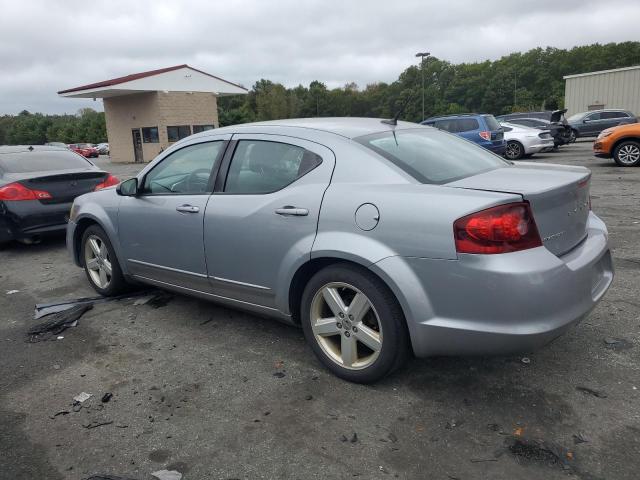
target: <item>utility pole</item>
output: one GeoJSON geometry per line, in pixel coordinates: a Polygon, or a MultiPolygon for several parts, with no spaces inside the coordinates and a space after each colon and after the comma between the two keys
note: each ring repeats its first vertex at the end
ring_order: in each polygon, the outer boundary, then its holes
{"type": "Polygon", "coordinates": [[[517,104],[517,70],[514,70],[514,104],[512,109],[515,113],[515,109],[517,104]]]}
{"type": "Polygon", "coordinates": [[[421,57],[421,66],[422,88],[422,116],[421,121],[425,120],[425,88],[424,67],[424,63],[425,57],[427,57],[431,54],[428,52],[419,52],[414,56],[421,57]]]}

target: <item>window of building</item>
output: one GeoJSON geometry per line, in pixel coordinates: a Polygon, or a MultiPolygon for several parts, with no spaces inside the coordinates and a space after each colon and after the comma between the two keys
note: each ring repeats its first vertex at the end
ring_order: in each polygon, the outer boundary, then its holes
{"type": "Polygon", "coordinates": [[[168,142],[175,142],[190,135],[191,135],[191,127],[188,125],[184,125],[180,126],[168,126],[167,130],[168,142]]]}
{"type": "Polygon", "coordinates": [[[288,144],[268,141],[257,141],[241,140],[236,149],[229,170],[224,191],[228,193],[243,194],[255,194],[275,192],[285,187],[312,170],[322,162],[321,157],[301,147],[288,144]]]}
{"type": "Polygon", "coordinates": [[[146,143],[159,143],[159,140],[158,127],[144,127],[142,128],[142,132],[143,142],[146,143]]]}
{"type": "Polygon", "coordinates": [[[215,128],[214,125],[193,125],[193,132],[194,134],[209,130],[213,130],[215,128]]]}

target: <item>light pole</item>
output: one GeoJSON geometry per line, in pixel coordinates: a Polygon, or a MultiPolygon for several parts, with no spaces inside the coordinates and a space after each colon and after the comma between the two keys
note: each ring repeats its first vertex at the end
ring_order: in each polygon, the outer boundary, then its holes
{"type": "Polygon", "coordinates": [[[431,54],[428,52],[419,52],[414,55],[417,57],[421,57],[421,65],[422,87],[422,116],[421,120],[422,122],[425,118],[425,92],[424,69],[424,61],[425,57],[427,57],[431,54]]]}

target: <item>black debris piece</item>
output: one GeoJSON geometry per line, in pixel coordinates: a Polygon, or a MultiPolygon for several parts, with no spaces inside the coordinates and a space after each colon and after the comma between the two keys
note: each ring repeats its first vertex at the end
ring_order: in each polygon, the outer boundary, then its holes
{"type": "Polygon", "coordinates": [[[52,336],[59,334],[68,328],[75,325],[78,320],[84,313],[93,308],[92,304],[85,304],[76,306],[67,310],[58,312],[50,315],[47,320],[30,328],[28,332],[30,342],[38,342],[48,339],[52,336]]]}
{"type": "Polygon", "coordinates": [[[52,416],[49,418],[54,418],[61,415],[68,415],[70,412],[66,410],[62,411],[60,411],[56,413],[52,416]]]}
{"type": "Polygon", "coordinates": [[[113,394],[109,392],[108,392],[104,394],[101,399],[102,403],[107,403],[110,401],[113,396],[113,394]]]}
{"type": "Polygon", "coordinates": [[[313,398],[313,396],[312,395],[308,395],[304,398],[308,401],[312,400],[313,398]]]}
{"type": "Polygon", "coordinates": [[[519,461],[543,464],[550,466],[558,466],[563,468],[570,467],[569,461],[573,459],[573,453],[561,446],[557,444],[543,440],[531,439],[514,436],[506,439],[505,443],[508,451],[519,461]]]}
{"type": "Polygon", "coordinates": [[[103,426],[109,425],[115,423],[112,421],[108,421],[102,422],[94,421],[88,424],[83,424],[83,427],[87,429],[92,429],[97,428],[103,426]]]}
{"type": "Polygon", "coordinates": [[[174,297],[174,295],[164,292],[159,292],[152,297],[146,304],[155,309],[165,307],[174,297]]]}
{"type": "Polygon", "coordinates": [[[577,386],[574,388],[579,391],[596,397],[599,398],[607,398],[607,394],[604,392],[589,387],[583,386],[577,386]]]}
{"type": "Polygon", "coordinates": [[[387,437],[391,442],[396,443],[398,440],[397,436],[392,432],[389,432],[388,436],[387,434],[387,437]]]}
{"type": "Polygon", "coordinates": [[[281,378],[285,377],[285,373],[283,372],[277,372],[273,373],[273,376],[277,378],[281,378]]]}
{"type": "Polygon", "coordinates": [[[340,438],[340,441],[343,442],[347,442],[348,440],[348,438],[344,435],[343,434],[340,438]]]}
{"type": "Polygon", "coordinates": [[[357,433],[354,432],[350,440],[351,443],[355,443],[358,442],[358,438],[357,433]]]}
{"type": "Polygon", "coordinates": [[[141,291],[131,292],[117,296],[109,297],[98,296],[94,297],[86,297],[74,299],[61,299],[50,302],[36,304],[35,307],[34,318],[37,319],[47,315],[70,309],[76,306],[81,305],[103,303],[132,298],[156,292],[158,290],[139,290],[141,291]]]}
{"type": "Polygon", "coordinates": [[[588,443],[590,441],[587,436],[584,433],[580,432],[578,434],[574,434],[573,437],[574,444],[588,443]]]}
{"type": "Polygon", "coordinates": [[[605,343],[605,348],[612,350],[620,351],[629,349],[633,347],[633,344],[627,340],[621,338],[607,337],[603,339],[604,345],[605,343]]]}
{"type": "Polygon", "coordinates": [[[129,477],[125,477],[113,475],[105,474],[98,474],[86,478],[85,480],[136,480],[136,479],[129,477]]]}

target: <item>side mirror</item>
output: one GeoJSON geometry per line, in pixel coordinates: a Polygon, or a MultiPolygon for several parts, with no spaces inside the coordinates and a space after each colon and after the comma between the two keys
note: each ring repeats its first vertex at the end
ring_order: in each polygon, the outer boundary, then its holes
{"type": "Polygon", "coordinates": [[[136,196],[138,193],[138,179],[135,177],[122,182],[116,187],[116,191],[118,195],[125,196],[136,196]]]}

